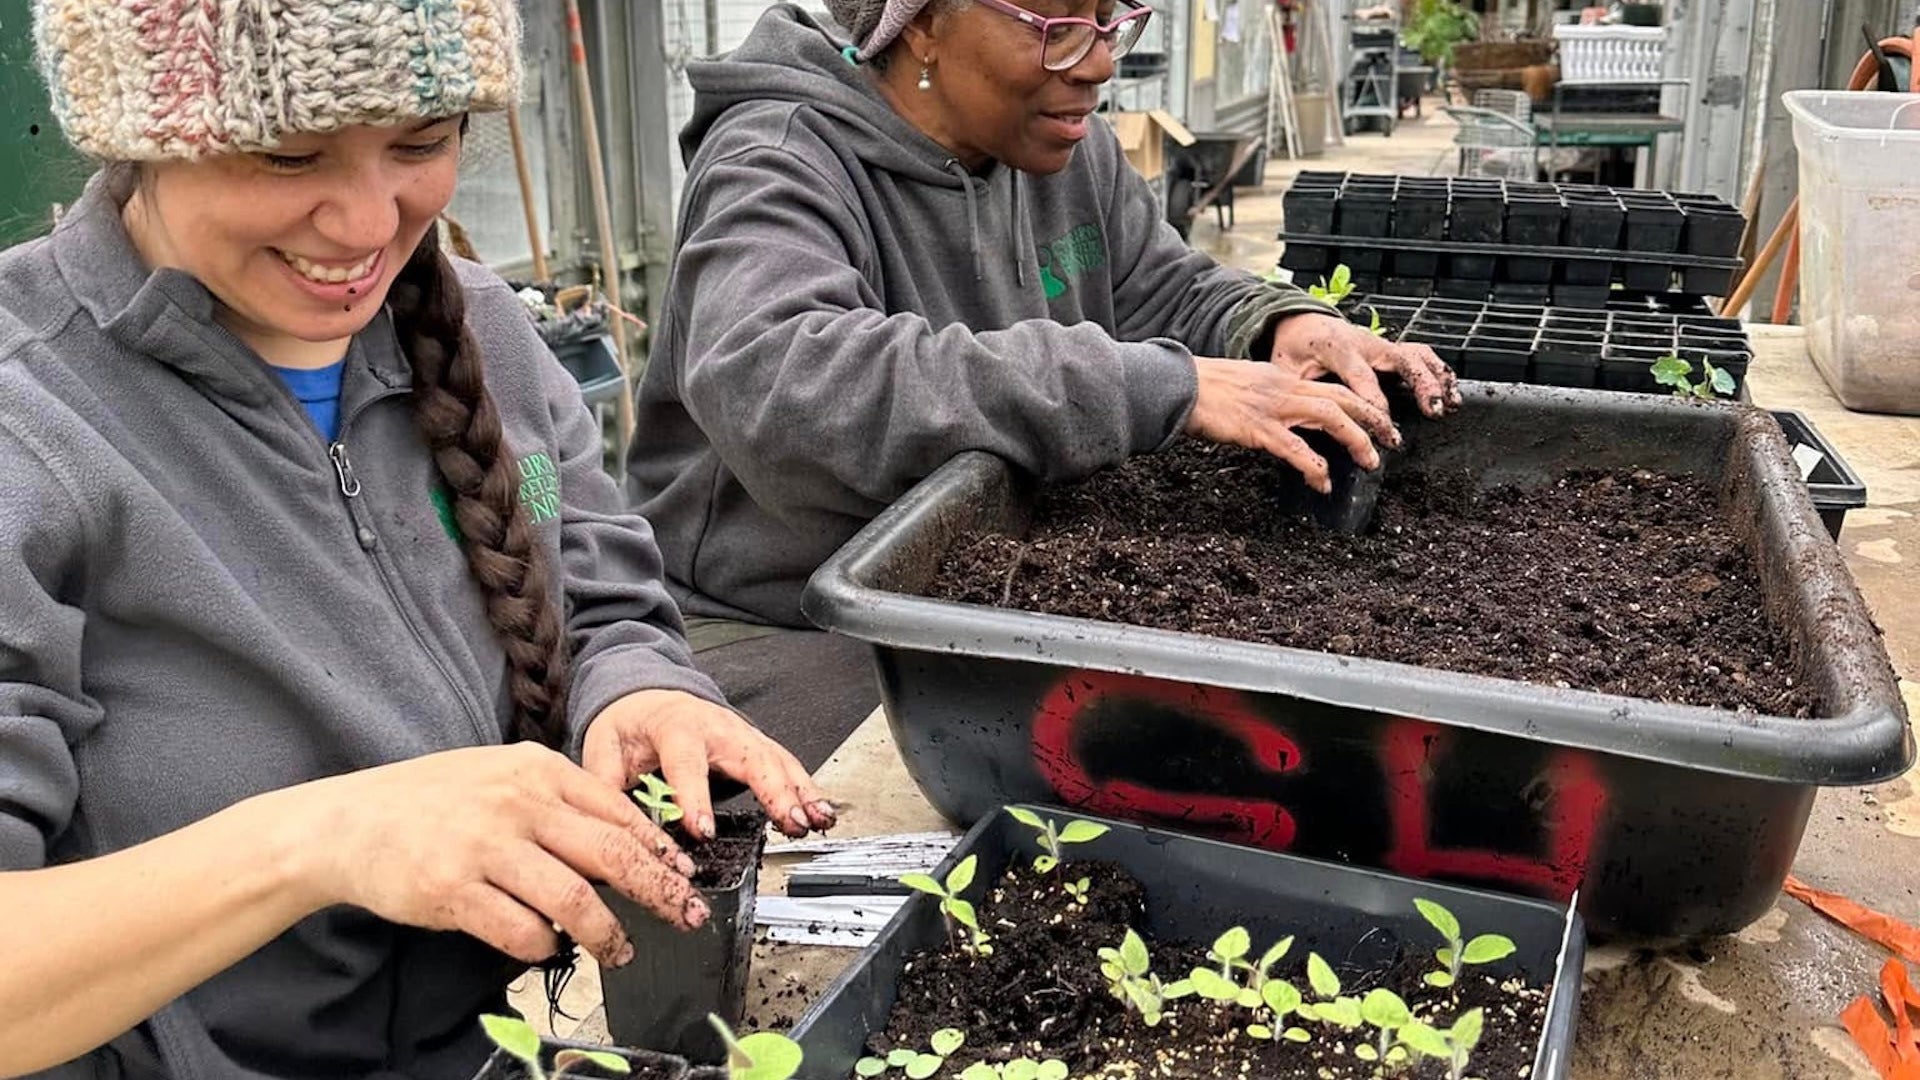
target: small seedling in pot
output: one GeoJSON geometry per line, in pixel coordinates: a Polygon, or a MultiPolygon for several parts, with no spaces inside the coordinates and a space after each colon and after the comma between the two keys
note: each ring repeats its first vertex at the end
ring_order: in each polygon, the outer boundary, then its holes
{"type": "Polygon", "coordinates": [[[1303,997],[1296,988],[1284,980],[1275,979],[1266,983],[1261,990],[1261,1001],[1272,1013],[1272,1024],[1253,1023],[1246,1027],[1247,1034],[1254,1038],[1270,1040],[1283,1039],[1303,1043],[1311,1041],[1311,1035],[1301,1027],[1285,1025],[1287,1017],[1296,1013],[1303,1004],[1303,997]]]}
{"type": "Polygon", "coordinates": [[[1448,1063],[1448,1080],[1467,1080],[1466,1071],[1471,1053],[1476,1048],[1484,1030],[1484,1011],[1476,1008],[1462,1015],[1449,1030],[1443,1032],[1422,1022],[1414,1021],[1401,1030],[1401,1038],[1404,1044],[1416,1052],[1448,1063]]]}
{"type": "Polygon", "coordinates": [[[1387,331],[1381,320],[1377,307],[1368,306],[1370,321],[1369,330],[1375,337],[1387,337],[1387,331]]]}
{"type": "Polygon", "coordinates": [[[877,1077],[891,1067],[902,1069],[910,1080],[926,1080],[941,1069],[948,1058],[964,1044],[965,1032],[955,1028],[945,1028],[934,1032],[930,1039],[931,1052],[923,1053],[907,1048],[896,1048],[884,1059],[876,1057],[862,1057],[855,1065],[856,1075],[863,1078],[877,1077]]]}
{"type": "Polygon", "coordinates": [[[1063,887],[1070,897],[1073,903],[1079,906],[1086,906],[1089,902],[1090,878],[1083,877],[1074,882],[1064,883],[1063,887]]]}
{"type": "Polygon", "coordinates": [[[803,1059],[803,1049],[787,1036],[771,1032],[757,1032],[737,1037],[732,1030],[719,1016],[710,1013],[707,1020],[719,1034],[726,1048],[726,1066],[731,1080],[789,1080],[798,1071],[803,1059]]]}
{"type": "Polygon", "coordinates": [[[1447,939],[1447,945],[1436,952],[1436,957],[1444,969],[1428,973],[1425,977],[1426,984],[1439,988],[1453,987],[1458,981],[1465,965],[1488,964],[1505,958],[1517,951],[1514,943],[1504,936],[1492,934],[1479,935],[1463,944],[1459,922],[1447,908],[1433,901],[1417,898],[1414,902],[1421,915],[1447,939]]]}
{"type": "Polygon", "coordinates": [[[1347,299],[1354,290],[1351,269],[1345,263],[1336,266],[1330,277],[1323,279],[1322,285],[1310,286],[1308,291],[1311,297],[1336,307],[1347,299]]]}
{"type": "Polygon", "coordinates": [[[1355,1047],[1355,1056],[1364,1061],[1375,1062],[1387,1067],[1396,1067],[1406,1062],[1409,1056],[1407,1049],[1400,1044],[1399,1033],[1413,1021],[1411,1010],[1399,996],[1385,989],[1376,989],[1369,992],[1360,1005],[1362,1019],[1379,1032],[1372,1044],[1360,1044],[1355,1047]]]}
{"type": "Polygon", "coordinates": [[[980,928],[974,905],[959,895],[974,881],[978,856],[969,855],[949,872],[944,884],[925,874],[911,873],[898,878],[901,884],[939,898],[941,912],[948,922],[950,933],[955,923],[969,930],[969,938],[961,947],[969,952],[982,957],[992,954],[991,938],[980,928]]]}
{"type": "Polygon", "coordinates": [[[1359,999],[1341,995],[1341,983],[1327,962],[1316,953],[1309,953],[1307,966],[1309,983],[1315,995],[1321,999],[1318,1003],[1305,1003],[1296,1008],[1297,1014],[1307,1019],[1321,1021],[1349,1031],[1358,1028],[1364,1022],[1359,999]]]}
{"type": "Polygon", "coordinates": [[[1052,819],[1043,819],[1031,811],[1017,807],[1009,807],[1007,812],[1018,821],[1038,831],[1038,841],[1044,852],[1034,860],[1034,870],[1044,875],[1060,864],[1063,845],[1083,843],[1096,839],[1110,831],[1108,826],[1084,820],[1069,821],[1063,829],[1052,819]]]}
{"type": "Polygon", "coordinates": [[[642,788],[632,791],[631,796],[646,812],[655,825],[659,828],[682,819],[684,813],[675,801],[676,791],[662,779],[651,774],[643,774],[639,779],[642,788]]]}
{"type": "Polygon", "coordinates": [[[1703,377],[1697,384],[1692,381],[1692,363],[1676,356],[1666,356],[1652,364],[1652,373],[1657,384],[1673,388],[1673,396],[1711,400],[1718,396],[1732,396],[1737,388],[1733,375],[1727,370],[1716,367],[1709,361],[1702,357],[1703,377]]]}
{"type": "Polygon", "coordinates": [[[1062,1060],[1050,1058],[1043,1061],[1023,1057],[1001,1064],[977,1062],[961,1072],[959,1080],[1067,1080],[1070,1069],[1062,1060]]]}
{"type": "Polygon", "coordinates": [[[605,1051],[595,1051],[567,1048],[555,1052],[553,1072],[546,1071],[540,1058],[541,1040],[532,1027],[518,1018],[496,1015],[481,1015],[482,1028],[491,1041],[502,1050],[522,1063],[531,1080],[557,1080],[573,1069],[590,1064],[611,1073],[626,1074],[630,1072],[629,1062],[620,1055],[605,1051]]]}
{"type": "Polygon", "coordinates": [[[1250,936],[1244,928],[1234,927],[1222,934],[1209,949],[1208,958],[1220,966],[1218,972],[1205,968],[1195,968],[1189,976],[1197,993],[1210,1000],[1235,1003],[1244,1008],[1257,1008],[1262,1002],[1261,993],[1269,978],[1272,967],[1288,953],[1294,940],[1291,935],[1270,947],[1257,963],[1247,960],[1251,947],[1250,936]],[[1245,972],[1248,980],[1243,984],[1237,980],[1235,972],[1245,972]]]}
{"type": "Polygon", "coordinates": [[[1150,957],[1144,941],[1137,932],[1128,928],[1119,949],[1104,947],[1098,950],[1102,974],[1107,980],[1111,993],[1139,1013],[1148,1027],[1157,1026],[1163,1016],[1166,1003],[1195,992],[1190,980],[1181,980],[1166,986],[1151,971],[1150,957]]]}

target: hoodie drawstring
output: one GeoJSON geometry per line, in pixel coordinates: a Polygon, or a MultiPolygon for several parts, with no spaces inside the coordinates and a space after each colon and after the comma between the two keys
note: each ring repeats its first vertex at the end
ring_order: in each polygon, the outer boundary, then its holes
{"type": "Polygon", "coordinates": [[[984,269],[973,175],[956,159],[949,158],[944,167],[959,177],[965,190],[967,212],[970,230],[970,246],[976,282],[984,279],[984,269]]]}
{"type": "Polygon", "coordinates": [[[1017,278],[1018,284],[1023,290],[1027,283],[1025,268],[1034,248],[1026,239],[1028,225],[1024,209],[1022,173],[1015,168],[1012,172],[1012,208],[1017,278]]]}

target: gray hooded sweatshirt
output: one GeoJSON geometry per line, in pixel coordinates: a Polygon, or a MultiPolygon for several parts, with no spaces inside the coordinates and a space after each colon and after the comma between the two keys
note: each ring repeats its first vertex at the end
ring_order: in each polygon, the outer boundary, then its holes
{"type": "MultiPolygon", "coordinates": [[[[353,340],[344,372],[340,436],[332,451],[281,380],[214,320],[212,295],[181,271],[146,272],[129,243],[112,194],[98,179],[51,237],[0,254],[0,680],[0,871],[28,869],[107,854],[173,831],[259,792],[448,749],[501,742],[510,716],[503,656],[451,525],[443,524],[441,487],[412,417],[409,365],[384,314],[353,340]]],[[[487,1049],[475,1015],[501,1007],[514,963],[466,935],[407,929],[344,906],[314,914],[104,1048],[49,1075],[65,1078],[472,1077],[487,1049]]],[[[481,267],[462,265],[470,318],[520,477],[520,497],[563,573],[577,676],[570,715],[576,745],[586,722],[615,698],[640,688],[675,688],[720,701],[713,684],[693,669],[646,522],[622,511],[618,487],[600,470],[601,438],[572,380],[537,339],[518,297],[481,267]]],[[[167,903],[167,897],[126,895],[102,903],[167,903]]]]}
{"type": "Polygon", "coordinates": [[[806,577],[870,518],[958,452],[984,449],[1045,480],[1075,479],[1165,444],[1183,427],[1197,388],[1191,354],[1245,357],[1278,315],[1330,309],[1297,290],[1225,268],[1180,241],[1148,185],[1129,167],[1110,128],[1098,121],[1062,173],[1033,177],[999,165],[974,175],[900,117],[840,51],[844,43],[792,5],[773,6],[736,53],[687,68],[697,99],[681,145],[689,164],[670,286],[639,398],[638,431],[628,462],[631,498],[656,527],[674,596],[690,614],[804,627],[798,604],[806,577]]]}

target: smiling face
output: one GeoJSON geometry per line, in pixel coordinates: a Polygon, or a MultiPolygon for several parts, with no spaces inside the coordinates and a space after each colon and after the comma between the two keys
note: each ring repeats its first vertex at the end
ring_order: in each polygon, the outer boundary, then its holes
{"type": "Polygon", "coordinates": [[[150,268],[173,267],[193,275],[220,301],[219,321],[272,363],[293,367],[324,366],[344,356],[347,341],[379,312],[395,276],[453,196],[462,120],[453,117],[396,127],[357,126],[322,135],[293,135],[272,153],[238,154],[142,166],[142,186],[128,202],[123,216],[135,245],[150,268]]]}
{"type": "MultiPolygon", "coordinates": [[[[1099,102],[1099,87],[1113,76],[1116,63],[1106,43],[1098,43],[1072,68],[1054,73],[1041,65],[1041,38],[1032,26],[977,2],[954,9],[934,3],[904,33],[889,58],[888,82],[897,108],[971,168],[994,160],[1032,174],[1051,174],[1065,169],[1088,130],[1088,118],[1099,102]],[[929,68],[930,89],[922,92],[916,86],[922,65],[929,68]]],[[[1041,17],[1086,17],[1106,24],[1115,17],[1116,0],[1013,0],[1041,17]]]]}

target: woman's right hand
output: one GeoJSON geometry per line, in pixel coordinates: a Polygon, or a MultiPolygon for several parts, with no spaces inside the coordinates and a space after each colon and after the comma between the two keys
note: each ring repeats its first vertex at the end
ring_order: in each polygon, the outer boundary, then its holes
{"type": "Polygon", "coordinates": [[[606,966],[620,966],[632,958],[632,945],[591,883],[604,881],[681,929],[701,926],[710,913],[689,881],[694,864],[627,796],[550,749],[522,743],[447,751],[300,785],[279,794],[310,803],[303,812],[318,826],[311,842],[320,858],[312,882],[322,902],[357,905],[391,921],[436,930],[462,930],[529,964],[548,958],[557,950],[556,924],[606,966]]]}
{"type": "Polygon", "coordinates": [[[1331,494],[1332,486],[1329,465],[1293,429],[1321,430],[1338,441],[1361,467],[1372,471],[1381,465],[1375,441],[1392,449],[1401,445],[1400,433],[1386,413],[1341,384],[1300,379],[1269,363],[1245,360],[1194,357],[1199,389],[1185,429],[1188,434],[1212,441],[1263,450],[1290,463],[1316,492],[1331,494]]]}

